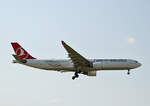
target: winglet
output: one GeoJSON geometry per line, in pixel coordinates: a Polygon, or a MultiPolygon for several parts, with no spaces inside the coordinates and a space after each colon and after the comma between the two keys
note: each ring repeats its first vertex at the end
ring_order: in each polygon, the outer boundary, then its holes
{"type": "Polygon", "coordinates": [[[61,43],[62,41],[62,45],[66,45],[66,44],[62,39],[61,43]]]}

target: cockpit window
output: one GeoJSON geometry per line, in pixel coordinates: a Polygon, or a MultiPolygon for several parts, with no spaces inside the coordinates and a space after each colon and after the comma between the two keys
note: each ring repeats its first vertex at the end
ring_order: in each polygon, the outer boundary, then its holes
{"type": "Polygon", "coordinates": [[[135,61],[135,63],[138,63],[138,61],[135,61]]]}

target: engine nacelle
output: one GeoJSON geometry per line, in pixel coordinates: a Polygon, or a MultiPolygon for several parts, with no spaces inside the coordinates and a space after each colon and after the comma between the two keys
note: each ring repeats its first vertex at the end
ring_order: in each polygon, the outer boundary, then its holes
{"type": "Polygon", "coordinates": [[[96,71],[91,71],[87,73],[87,76],[96,76],[96,71]]]}

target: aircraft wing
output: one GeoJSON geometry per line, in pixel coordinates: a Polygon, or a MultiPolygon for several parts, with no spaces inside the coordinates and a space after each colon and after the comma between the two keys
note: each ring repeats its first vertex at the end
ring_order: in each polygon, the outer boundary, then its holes
{"type": "Polygon", "coordinates": [[[85,68],[92,66],[92,63],[85,58],[73,49],[63,41],[62,40],[62,44],[68,53],[68,55],[71,59],[74,64],[75,69],[76,68],[81,67],[79,68],[84,68],[87,67],[85,68]]]}

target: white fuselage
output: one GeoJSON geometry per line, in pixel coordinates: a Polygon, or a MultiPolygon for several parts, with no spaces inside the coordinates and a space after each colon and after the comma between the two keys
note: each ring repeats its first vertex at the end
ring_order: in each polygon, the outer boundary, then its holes
{"type": "MultiPolygon", "coordinates": [[[[91,68],[86,68],[85,72],[90,71],[107,70],[128,70],[136,68],[142,65],[138,62],[134,60],[128,59],[89,59],[89,62],[90,60],[93,64],[93,67],[91,68]]],[[[49,70],[53,70],[65,72],[72,71],[70,72],[74,72],[77,70],[74,67],[74,65],[71,60],[43,60],[31,59],[27,59],[27,62],[25,63],[21,63],[16,60],[13,62],[15,62],[29,66],[41,69],[49,70]]]]}

